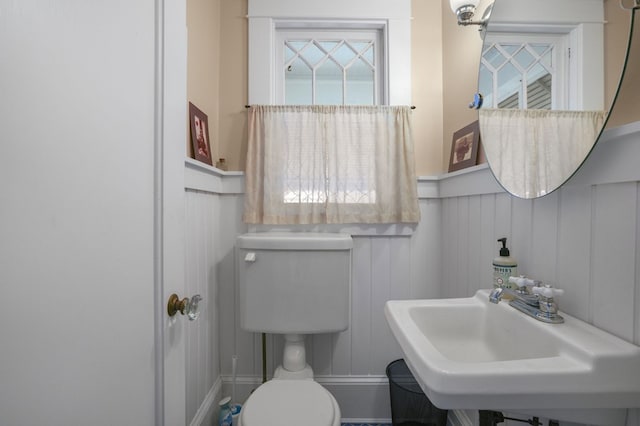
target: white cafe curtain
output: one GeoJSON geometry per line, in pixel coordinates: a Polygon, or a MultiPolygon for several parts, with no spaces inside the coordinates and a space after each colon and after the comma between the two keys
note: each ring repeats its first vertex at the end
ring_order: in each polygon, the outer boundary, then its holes
{"type": "Polygon", "coordinates": [[[511,193],[526,197],[543,195],[554,190],[573,174],[587,156],[599,134],[607,115],[605,111],[568,111],[546,110],[494,109],[480,109],[479,116],[481,137],[487,158],[492,170],[502,185],[511,193]]]}
{"type": "Polygon", "coordinates": [[[414,162],[410,107],[401,106],[253,106],[249,108],[244,222],[254,224],[384,223],[417,223],[420,217],[417,199],[417,182],[414,162]]]}

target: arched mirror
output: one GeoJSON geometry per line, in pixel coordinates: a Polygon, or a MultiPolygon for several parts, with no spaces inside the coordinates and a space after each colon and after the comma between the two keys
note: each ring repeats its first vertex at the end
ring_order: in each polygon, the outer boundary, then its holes
{"type": "Polygon", "coordinates": [[[494,0],[485,31],[478,81],[479,91],[483,96],[483,104],[479,111],[480,131],[487,161],[495,177],[507,192],[521,198],[536,198],[553,192],[575,173],[591,151],[605,124],[617,93],[626,57],[632,19],[630,8],[614,0],[494,0]]]}

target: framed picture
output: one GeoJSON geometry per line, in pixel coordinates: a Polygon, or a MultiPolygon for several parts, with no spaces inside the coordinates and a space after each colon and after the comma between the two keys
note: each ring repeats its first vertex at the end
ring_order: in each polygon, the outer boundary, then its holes
{"type": "Polygon", "coordinates": [[[452,142],[449,166],[448,172],[450,172],[476,165],[478,155],[480,140],[479,122],[476,121],[459,130],[454,133],[452,142]]]}
{"type": "Polygon", "coordinates": [[[206,114],[189,101],[190,131],[194,155],[194,158],[209,165],[213,165],[209,140],[208,118],[206,114]]]}

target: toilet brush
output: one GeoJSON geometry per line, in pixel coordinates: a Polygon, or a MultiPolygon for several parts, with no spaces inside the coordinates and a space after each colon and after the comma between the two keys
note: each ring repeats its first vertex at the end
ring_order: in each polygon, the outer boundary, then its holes
{"type": "Polygon", "coordinates": [[[237,360],[237,355],[232,355],[232,385],[231,398],[231,402],[230,406],[232,415],[234,420],[233,424],[237,424],[236,420],[239,415],[241,408],[241,404],[236,404],[236,382],[237,360]]]}

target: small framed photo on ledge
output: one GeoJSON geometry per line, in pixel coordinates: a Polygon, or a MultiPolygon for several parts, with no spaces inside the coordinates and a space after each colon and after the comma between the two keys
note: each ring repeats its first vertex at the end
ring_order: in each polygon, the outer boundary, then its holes
{"type": "Polygon", "coordinates": [[[207,115],[189,101],[190,130],[192,145],[193,146],[194,158],[209,165],[213,165],[209,140],[208,119],[207,115]]]}
{"type": "Polygon", "coordinates": [[[455,132],[453,136],[448,173],[476,165],[477,163],[480,140],[479,121],[476,121],[455,132]]]}

